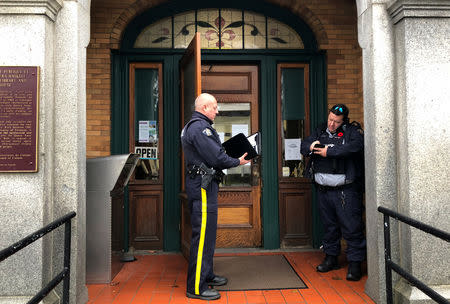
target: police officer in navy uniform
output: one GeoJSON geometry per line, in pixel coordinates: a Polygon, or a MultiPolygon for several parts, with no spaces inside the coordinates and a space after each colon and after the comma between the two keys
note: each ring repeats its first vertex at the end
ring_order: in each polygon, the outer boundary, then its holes
{"type": "Polygon", "coordinates": [[[222,170],[251,162],[245,159],[246,153],[238,159],[228,156],[223,149],[219,136],[212,126],[213,121],[218,113],[217,101],[211,94],[203,93],[195,99],[195,110],[190,121],[185,126],[181,134],[181,139],[186,165],[186,173],[185,185],[191,216],[192,235],[187,280],[187,297],[205,300],[212,300],[219,299],[220,295],[218,291],[207,286],[219,286],[227,284],[227,279],[213,273],[213,259],[215,247],[217,226],[217,213],[218,209],[217,202],[219,183],[223,174],[222,170]]]}
{"type": "Polygon", "coordinates": [[[361,263],[366,257],[366,240],[364,234],[364,225],[362,219],[363,208],[364,170],[363,153],[364,145],[363,132],[358,122],[350,124],[348,118],[349,110],[344,104],[336,104],[329,112],[327,123],[317,129],[301,143],[301,153],[306,156],[311,156],[311,160],[306,169],[306,175],[314,180],[317,191],[319,210],[324,229],[323,248],[326,255],[322,263],[316,267],[318,272],[326,272],[339,268],[338,259],[341,250],[340,246],[341,236],[345,239],[347,246],[346,254],[349,265],[346,280],[357,281],[362,277],[361,263]]]}

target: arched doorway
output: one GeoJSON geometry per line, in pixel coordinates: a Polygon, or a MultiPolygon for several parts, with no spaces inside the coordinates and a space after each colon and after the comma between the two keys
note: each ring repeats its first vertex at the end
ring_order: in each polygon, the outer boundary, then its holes
{"type": "Polygon", "coordinates": [[[182,109],[180,102],[179,63],[192,34],[198,31],[203,35],[202,60],[202,78],[208,91],[218,96],[224,110],[224,121],[234,126],[229,130],[223,129],[224,137],[232,135],[233,129],[245,128],[247,132],[262,131],[262,157],[245,172],[229,174],[230,185],[222,184],[223,203],[222,216],[219,205],[219,236],[224,247],[261,247],[269,249],[291,246],[319,247],[318,219],[308,181],[301,178],[305,161],[296,156],[287,158],[287,143],[294,144],[308,133],[311,126],[316,125],[326,110],[325,73],[324,53],[319,51],[313,33],[303,21],[288,11],[266,4],[256,6],[258,10],[246,10],[236,4],[226,8],[217,8],[180,2],[169,10],[165,7],[154,8],[136,17],[125,30],[120,50],[113,53],[112,116],[111,154],[132,152],[138,147],[155,147],[159,156],[152,160],[144,160],[140,177],[135,177],[130,186],[130,245],[138,249],[180,250],[180,223],[181,213],[179,193],[183,191],[180,156],[179,133],[184,122],[190,115],[188,108],[182,109]],[[151,117],[137,118],[136,112],[145,115],[143,109],[136,106],[140,99],[150,101],[151,94],[159,96],[150,107],[156,108],[151,117]],[[253,90],[250,97],[239,97],[246,89],[217,88],[225,80],[238,85],[249,84],[253,90]],[[241,237],[243,243],[229,241],[246,229],[254,231],[254,241],[247,243],[247,236],[241,237]],[[158,133],[158,145],[139,136],[139,131],[158,133]],[[159,89],[156,93],[139,86],[146,79],[159,89]],[[235,195],[253,189],[246,200],[235,195]],[[152,163],[158,173],[153,176],[152,163]],[[235,180],[239,175],[247,178],[235,180]]]}

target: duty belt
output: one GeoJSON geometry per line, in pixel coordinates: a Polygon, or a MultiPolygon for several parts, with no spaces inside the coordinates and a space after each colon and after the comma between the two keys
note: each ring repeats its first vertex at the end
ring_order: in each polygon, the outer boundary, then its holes
{"type": "Polygon", "coordinates": [[[198,175],[202,176],[202,181],[204,178],[206,183],[205,185],[209,184],[210,180],[208,181],[207,181],[209,176],[209,179],[213,179],[219,183],[222,182],[222,181],[224,174],[221,170],[216,170],[212,168],[208,168],[207,166],[202,163],[201,165],[187,165],[187,174],[192,178],[193,178],[198,175]]]}
{"type": "Polygon", "coordinates": [[[324,191],[342,190],[347,189],[353,187],[353,183],[341,185],[342,186],[334,186],[336,187],[330,186],[325,186],[315,183],[315,184],[319,191],[326,192],[324,191]]]}

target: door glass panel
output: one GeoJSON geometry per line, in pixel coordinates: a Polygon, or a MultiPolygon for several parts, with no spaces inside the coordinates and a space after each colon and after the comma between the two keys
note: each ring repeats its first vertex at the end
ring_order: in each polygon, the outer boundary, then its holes
{"type": "Polygon", "coordinates": [[[305,135],[305,100],[304,77],[304,68],[281,68],[281,109],[282,117],[281,121],[282,151],[282,177],[302,177],[305,166],[303,157],[301,156],[299,146],[302,139],[305,135]]]}
{"type": "Polygon", "coordinates": [[[140,162],[136,168],[135,173],[135,179],[140,180],[155,180],[159,179],[160,172],[159,165],[159,122],[159,80],[158,69],[144,68],[135,70],[135,106],[134,111],[135,115],[134,128],[135,132],[134,136],[135,152],[141,155],[140,162]]]}
{"type": "MultiPolygon", "coordinates": [[[[218,103],[219,112],[214,121],[214,127],[217,131],[222,141],[223,142],[229,139],[233,136],[239,133],[243,133],[247,136],[250,135],[251,128],[250,103],[218,103]]],[[[221,185],[222,186],[251,186],[251,163],[241,166],[224,170],[225,176],[221,185]]]]}

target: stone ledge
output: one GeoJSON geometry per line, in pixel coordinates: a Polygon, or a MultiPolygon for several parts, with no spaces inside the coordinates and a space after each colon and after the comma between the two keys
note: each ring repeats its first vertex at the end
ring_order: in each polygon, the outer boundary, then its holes
{"type": "Polygon", "coordinates": [[[0,3],[0,15],[43,15],[47,16],[50,20],[55,21],[57,15],[63,4],[63,0],[2,0],[0,3]]]}
{"type": "MultiPolygon", "coordinates": [[[[402,278],[394,287],[394,303],[403,303],[426,304],[437,303],[434,301],[416,287],[411,285],[402,278]]],[[[426,284],[431,288],[446,299],[450,301],[450,285],[430,285],[426,284]]]]}
{"type": "Polygon", "coordinates": [[[0,296],[0,304],[21,304],[26,303],[33,297],[31,296],[10,296],[0,296]]]}
{"type": "MultiPolygon", "coordinates": [[[[21,304],[26,303],[31,300],[34,295],[32,296],[0,296],[0,304],[21,304]]],[[[47,304],[55,304],[62,303],[62,299],[55,293],[55,290],[52,290],[46,297],[44,302],[47,304]]],[[[43,304],[43,301],[39,302],[43,304]]]]}
{"type": "Polygon", "coordinates": [[[398,23],[405,18],[450,18],[450,2],[445,0],[430,0],[426,1],[416,0],[398,0],[392,2],[388,7],[388,11],[394,24],[398,23]]]}

